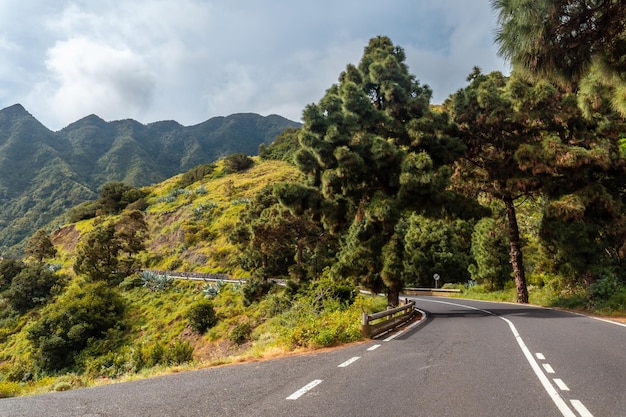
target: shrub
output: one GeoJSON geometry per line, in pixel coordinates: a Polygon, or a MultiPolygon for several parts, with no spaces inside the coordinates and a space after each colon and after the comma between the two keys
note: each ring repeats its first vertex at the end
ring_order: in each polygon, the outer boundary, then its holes
{"type": "Polygon", "coordinates": [[[6,381],[13,382],[24,383],[29,381],[33,379],[34,377],[32,366],[32,364],[28,364],[23,362],[17,361],[10,366],[4,374],[4,378],[6,381]]]}
{"type": "Polygon", "coordinates": [[[593,301],[598,302],[602,302],[610,299],[615,293],[624,288],[622,283],[613,275],[606,275],[593,284],[591,286],[591,297],[593,301]]]}
{"type": "Polygon", "coordinates": [[[57,275],[45,268],[38,266],[36,267],[29,267],[22,270],[18,275],[14,277],[6,294],[10,306],[19,313],[24,313],[35,306],[44,304],[55,293],[54,288],[64,285],[65,277],[57,275]]]}
{"type": "Polygon", "coordinates": [[[229,174],[243,171],[251,167],[255,163],[252,159],[246,155],[242,153],[236,153],[228,156],[224,159],[223,172],[229,174]]]}
{"type": "Polygon", "coordinates": [[[144,285],[144,281],[140,275],[138,274],[132,274],[124,279],[119,285],[119,288],[123,291],[128,291],[134,288],[140,287],[144,285]]]}
{"type": "Polygon", "coordinates": [[[314,303],[327,303],[332,300],[339,302],[344,308],[354,303],[358,290],[352,283],[346,280],[335,280],[328,277],[324,277],[311,283],[308,292],[313,299],[314,303]]]}
{"type": "Polygon", "coordinates": [[[229,340],[238,345],[242,344],[247,341],[251,333],[251,326],[247,323],[241,323],[233,328],[229,335],[229,340]]]}
{"type": "Polygon", "coordinates": [[[83,349],[108,335],[110,329],[120,325],[125,309],[125,305],[118,293],[103,282],[96,282],[70,288],[51,304],[42,310],[40,319],[27,330],[27,338],[31,343],[34,349],[33,357],[37,365],[44,371],[54,371],[73,366],[76,362],[77,357],[83,349]]]}
{"type": "Polygon", "coordinates": [[[0,290],[8,289],[13,280],[26,266],[22,261],[10,259],[0,261],[0,290]]]}
{"type": "Polygon", "coordinates": [[[183,174],[183,175],[176,185],[176,186],[180,188],[184,188],[194,183],[203,179],[207,175],[212,174],[215,169],[215,164],[205,164],[203,165],[199,165],[195,167],[183,174]]]}
{"type": "Polygon", "coordinates": [[[98,211],[101,210],[102,206],[100,202],[94,201],[87,201],[71,209],[69,212],[68,223],[74,223],[78,222],[82,220],[90,219],[96,217],[98,211]]]}
{"type": "Polygon", "coordinates": [[[193,361],[193,348],[188,341],[178,340],[166,347],[160,341],[150,345],[138,345],[131,351],[126,362],[127,371],[132,371],[136,372],[142,369],[165,364],[170,365],[178,365],[193,361]]]}
{"type": "Polygon", "coordinates": [[[247,307],[260,300],[273,288],[274,284],[273,282],[267,281],[257,278],[253,278],[248,281],[243,287],[244,305],[247,307]]]}
{"type": "Polygon", "coordinates": [[[203,334],[217,323],[217,318],[213,304],[210,300],[203,299],[197,302],[192,305],[187,312],[186,317],[189,321],[189,324],[192,330],[198,333],[203,334]]]}
{"type": "Polygon", "coordinates": [[[21,390],[21,384],[14,382],[0,381],[0,399],[5,398],[13,397],[17,395],[21,390]]]}
{"type": "Polygon", "coordinates": [[[118,353],[110,351],[105,354],[100,356],[89,358],[85,366],[85,373],[92,377],[100,377],[105,376],[111,378],[122,376],[130,370],[131,366],[129,365],[129,361],[123,351],[118,353]]]}
{"type": "Polygon", "coordinates": [[[146,360],[145,363],[147,367],[155,366],[162,363],[163,359],[165,355],[165,350],[163,346],[159,343],[155,343],[147,348],[146,360]]]}
{"type": "Polygon", "coordinates": [[[71,384],[69,382],[65,381],[61,381],[54,385],[53,390],[57,392],[66,391],[71,390],[72,388],[71,384]]]}
{"type": "Polygon", "coordinates": [[[178,365],[189,362],[193,361],[193,348],[188,341],[176,340],[177,341],[170,345],[165,353],[164,358],[165,362],[171,365],[178,365]]]}
{"type": "Polygon", "coordinates": [[[623,310],[626,306],[626,286],[618,280],[615,276],[611,274],[603,277],[591,286],[591,301],[597,309],[608,310],[623,310]]]}

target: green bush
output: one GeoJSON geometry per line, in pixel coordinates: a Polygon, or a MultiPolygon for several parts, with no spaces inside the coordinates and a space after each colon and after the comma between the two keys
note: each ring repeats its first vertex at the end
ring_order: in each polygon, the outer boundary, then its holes
{"type": "Polygon", "coordinates": [[[223,168],[223,172],[229,174],[243,171],[253,166],[254,162],[251,158],[246,155],[242,153],[236,153],[227,156],[224,160],[223,168]]]}
{"type": "Polygon", "coordinates": [[[39,266],[25,268],[14,277],[6,294],[9,305],[15,310],[20,313],[24,313],[32,308],[43,304],[51,298],[55,294],[54,288],[58,289],[64,285],[66,277],[55,274],[49,270],[39,266]]]}
{"type": "Polygon", "coordinates": [[[25,363],[18,360],[9,367],[2,369],[0,373],[4,374],[4,378],[6,381],[13,382],[24,383],[32,380],[34,376],[32,364],[25,363]]]}
{"type": "Polygon", "coordinates": [[[8,289],[11,284],[13,280],[22,270],[26,268],[26,265],[21,261],[10,259],[7,259],[0,261],[0,290],[4,290],[8,289]]]}
{"type": "Polygon", "coordinates": [[[125,363],[127,372],[132,371],[137,372],[142,369],[162,365],[178,365],[193,361],[193,348],[188,341],[177,340],[166,347],[162,343],[158,342],[148,345],[137,345],[127,356],[128,358],[125,363]]]}
{"type": "Polygon", "coordinates": [[[244,304],[246,307],[251,305],[256,302],[261,300],[264,296],[270,292],[274,285],[274,283],[270,281],[265,281],[258,278],[254,278],[247,281],[247,282],[243,287],[244,304]]]}
{"type": "Polygon", "coordinates": [[[591,285],[591,301],[594,307],[599,310],[617,311],[626,309],[626,286],[621,282],[612,274],[610,275],[606,275],[600,279],[595,283],[591,285]]]}
{"type": "Polygon", "coordinates": [[[85,373],[92,377],[105,377],[114,378],[122,376],[132,369],[125,351],[123,350],[120,352],[114,352],[110,351],[103,355],[90,358],[87,362],[85,368],[85,373]]]}
{"type": "Polygon", "coordinates": [[[123,291],[128,291],[133,289],[134,288],[140,287],[145,285],[145,282],[141,275],[137,274],[132,274],[124,279],[119,285],[119,288],[123,291]]]}
{"type": "Polygon", "coordinates": [[[188,341],[183,341],[179,339],[169,346],[165,353],[164,358],[165,362],[170,365],[178,365],[194,361],[193,360],[193,348],[188,341]]]}
{"type": "Polygon", "coordinates": [[[185,317],[189,320],[189,324],[193,331],[203,334],[217,323],[217,318],[213,304],[210,300],[203,299],[191,305],[185,317]]]}
{"type": "Polygon", "coordinates": [[[597,302],[601,302],[609,300],[614,294],[624,288],[623,284],[613,275],[606,275],[598,280],[598,281],[591,285],[591,295],[592,301],[597,302]]]}
{"type": "Polygon", "coordinates": [[[247,341],[251,333],[251,326],[247,323],[240,323],[232,329],[229,335],[229,340],[238,345],[242,344],[247,341]]]}
{"type": "Polygon", "coordinates": [[[307,292],[311,296],[314,303],[318,305],[334,301],[339,302],[344,308],[354,303],[354,301],[358,293],[358,291],[354,284],[346,280],[335,280],[328,277],[324,277],[311,283],[307,292]]]}
{"type": "Polygon", "coordinates": [[[198,181],[202,180],[205,176],[213,173],[215,169],[215,164],[205,164],[203,165],[199,165],[184,173],[180,180],[177,182],[176,187],[180,188],[184,188],[198,181]]]}
{"type": "Polygon", "coordinates": [[[146,361],[145,360],[146,367],[156,366],[162,363],[165,356],[165,349],[162,344],[156,343],[148,347],[146,361]]]}
{"type": "Polygon", "coordinates": [[[33,357],[37,365],[44,371],[55,371],[75,365],[78,356],[82,350],[109,335],[109,330],[121,324],[126,304],[116,291],[103,282],[96,282],[71,287],[52,303],[45,307],[41,313],[41,318],[30,327],[27,332],[27,338],[31,343],[34,349],[33,357]]]}
{"type": "Polygon", "coordinates": [[[21,390],[21,386],[19,383],[13,382],[4,381],[0,381],[0,399],[5,398],[13,397],[17,395],[21,390]]]}

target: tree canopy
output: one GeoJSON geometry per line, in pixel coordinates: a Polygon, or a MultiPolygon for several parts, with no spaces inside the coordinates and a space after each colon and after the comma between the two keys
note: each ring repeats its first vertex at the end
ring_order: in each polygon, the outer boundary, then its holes
{"type": "MultiPolygon", "coordinates": [[[[537,80],[544,78],[577,87],[582,86],[587,95],[598,96],[607,88],[613,105],[622,115],[626,115],[626,8],[621,0],[492,0],[493,7],[498,11],[500,27],[495,38],[500,45],[500,54],[510,60],[514,68],[535,76],[537,80]]],[[[583,96],[583,105],[589,110],[595,100],[586,101],[583,96]]]]}
{"type": "MultiPolygon", "coordinates": [[[[619,171],[618,135],[615,129],[606,129],[597,120],[583,119],[574,94],[545,81],[530,83],[516,76],[506,77],[497,72],[485,75],[476,69],[468,78],[469,86],[454,94],[451,106],[461,141],[467,146],[464,156],[457,162],[455,176],[457,188],[470,194],[482,193],[503,202],[508,222],[511,260],[520,303],[528,300],[522,253],[522,241],[519,235],[515,203],[521,199],[546,195],[555,200],[570,195],[599,196],[587,187],[601,187],[601,179],[614,170],[619,171]]],[[[598,203],[595,197],[586,199],[586,204],[577,199],[583,207],[589,208],[598,203]]],[[[601,218],[588,215],[587,220],[597,222],[601,218]]]]}

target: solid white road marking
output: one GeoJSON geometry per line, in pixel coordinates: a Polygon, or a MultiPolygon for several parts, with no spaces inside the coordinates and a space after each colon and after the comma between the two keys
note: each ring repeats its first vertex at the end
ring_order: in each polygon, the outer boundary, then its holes
{"type": "Polygon", "coordinates": [[[346,361],[339,365],[337,366],[340,367],[346,367],[350,365],[360,359],[360,357],[354,357],[346,361]]]}
{"type": "Polygon", "coordinates": [[[552,368],[550,364],[543,364],[543,366],[546,372],[550,374],[554,374],[555,372],[553,368],[552,368]]]}
{"type": "Polygon", "coordinates": [[[571,400],[572,405],[578,412],[581,416],[582,417],[593,417],[593,416],[582,403],[578,400],[571,400]]]}
{"type": "Polygon", "coordinates": [[[536,353],[536,356],[538,360],[542,360],[542,361],[546,359],[544,355],[541,353],[536,353]]]}
{"type": "Polygon", "coordinates": [[[569,389],[567,385],[559,378],[558,378],[553,379],[553,380],[560,390],[565,391],[569,391],[569,389]]]}
{"type": "Polygon", "coordinates": [[[371,351],[375,350],[380,347],[382,346],[379,344],[375,344],[377,345],[374,345],[368,348],[367,351],[371,351]]]}
{"type": "Polygon", "coordinates": [[[297,399],[318,385],[323,381],[321,380],[314,380],[299,390],[295,392],[285,399],[290,400],[295,400],[297,399]]]}

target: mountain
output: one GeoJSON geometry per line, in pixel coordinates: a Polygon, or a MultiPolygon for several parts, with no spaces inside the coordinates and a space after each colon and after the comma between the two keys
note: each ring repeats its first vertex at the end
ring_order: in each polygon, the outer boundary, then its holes
{"type": "Polygon", "coordinates": [[[161,121],[145,125],[131,119],[107,122],[95,115],[85,117],[56,132],[49,130],[22,106],[18,104],[0,110],[0,254],[4,256],[19,256],[27,240],[35,230],[45,226],[68,209],[85,201],[95,199],[101,186],[108,181],[120,181],[136,187],[157,183],[201,164],[206,164],[232,153],[256,154],[260,144],[270,144],[285,128],[301,125],[277,115],[263,116],[248,113],[212,118],[195,126],[184,126],[174,121],[161,121]]]}

